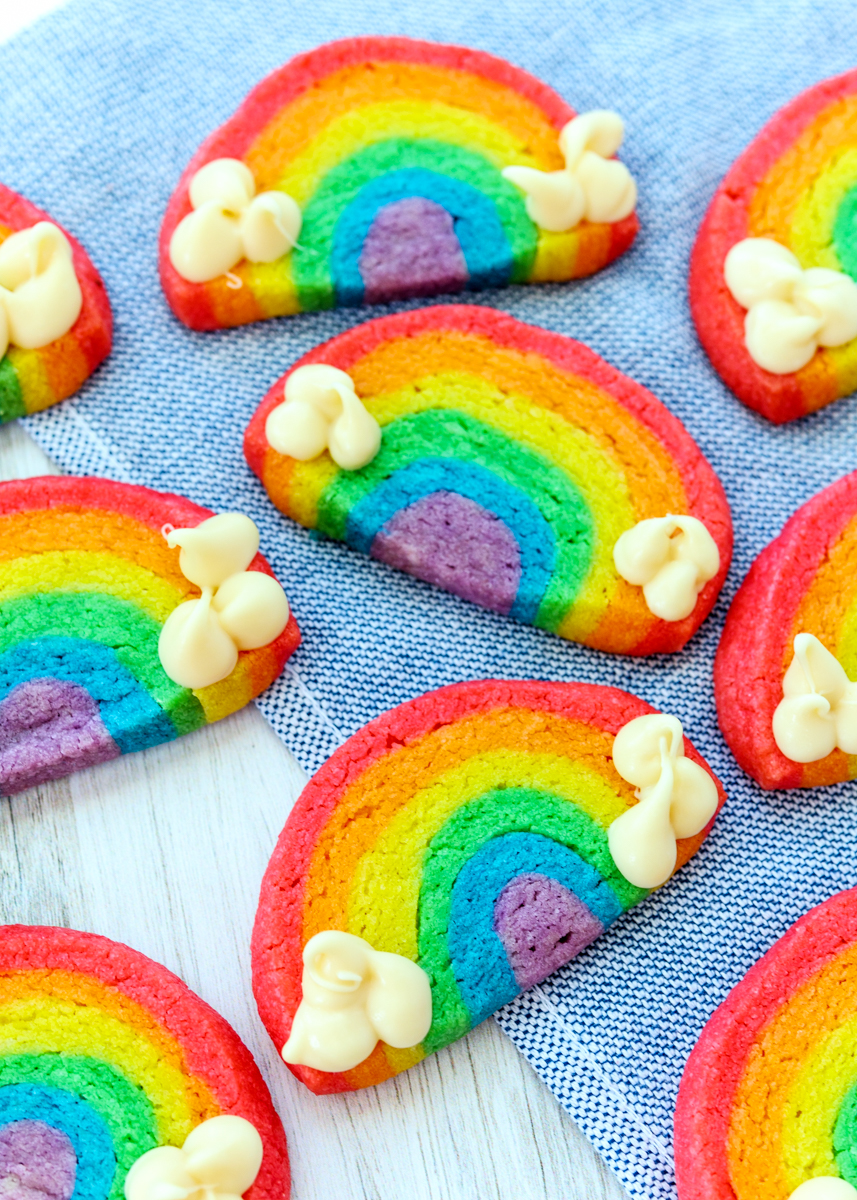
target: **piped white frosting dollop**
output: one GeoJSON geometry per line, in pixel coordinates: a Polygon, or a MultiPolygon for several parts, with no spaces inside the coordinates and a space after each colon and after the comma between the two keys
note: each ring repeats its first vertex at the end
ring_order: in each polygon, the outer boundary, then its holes
{"type": "Polygon", "coordinates": [[[595,110],[577,116],[565,125],[559,136],[559,144],[565,160],[565,169],[549,172],[525,166],[508,166],[502,172],[503,177],[526,193],[526,210],[536,224],[547,231],[560,232],[574,228],[584,219],[593,222],[616,223],[633,212],[637,196],[636,185],[627,167],[612,157],[620,147],[624,136],[624,124],[617,113],[607,110],[595,110]]]}
{"type": "Polygon", "coordinates": [[[167,675],[182,686],[197,690],[229,677],[237,663],[239,651],[256,649],[275,640],[289,621],[289,606],[284,591],[275,578],[261,572],[247,570],[259,548],[259,534],[256,525],[243,514],[229,513],[213,517],[192,528],[164,529],[169,547],[181,546],[179,566],[186,578],[201,588],[202,597],[179,604],[168,617],[161,630],[158,647],[160,661],[167,675]]]}
{"type": "Polygon", "coordinates": [[[745,344],[750,355],[759,366],[773,374],[789,374],[799,370],[811,360],[819,346],[836,347],[857,338],[857,285],[846,273],[826,268],[802,268],[798,259],[787,247],[767,238],[747,238],[732,247],[726,257],[724,267],[725,282],[736,301],[748,311],[745,320],[745,344]]]}
{"type": "Polygon", "coordinates": [[[685,757],[682,726],[677,718],[664,714],[648,714],[630,721],[617,733],[612,750],[613,764],[621,777],[637,787],[638,803],[612,822],[608,831],[609,850],[618,869],[628,881],[642,888],[654,888],[666,882],[674,871],[677,859],[677,839],[690,837],[702,831],[717,809],[718,795],[715,781],[701,766],[685,757]]]}
{"type": "Polygon", "coordinates": [[[382,436],[379,424],[357,397],[351,377],[345,372],[325,364],[308,364],[293,370],[285,383],[285,401],[270,412],[266,421],[266,439],[277,452],[301,461],[313,460],[327,449],[336,464],[345,470],[357,470],[371,462],[380,450],[382,436]]]}
{"type": "Polygon", "coordinates": [[[37,349],[61,338],[76,322],[82,307],[82,293],[73,265],[71,246],[61,229],[49,222],[41,221],[33,226],[13,234],[0,244],[0,358],[6,351],[9,344],[25,349],[37,349]]]}
{"type": "Polygon", "coordinates": [[[170,260],[177,273],[190,282],[202,283],[223,275],[244,259],[254,262],[273,262],[296,246],[302,223],[301,210],[293,198],[284,192],[273,190],[256,195],[254,175],[244,163],[236,159],[223,158],[210,161],[194,175],[189,188],[189,197],[194,211],[186,215],[174,230],[170,243],[170,260]]]}
{"type": "Polygon", "coordinates": [[[201,1122],[189,1134],[182,1147],[160,1146],[146,1152],[133,1163],[125,1178],[124,1191],[126,1200],[238,1200],[253,1184],[259,1172],[263,1156],[263,1141],[252,1123],[243,1118],[224,1114],[201,1122]]]}
{"type": "Polygon", "coordinates": [[[649,610],[664,621],[684,620],[693,611],[700,591],[719,571],[720,559],[718,547],[705,525],[693,516],[668,514],[664,517],[644,519],[620,536],[614,546],[614,563],[620,576],[633,585],[641,586],[649,610]]]}
{"type": "Polygon", "coordinates": [[[783,697],[775,711],[773,719],[774,738],[781,752],[791,761],[802,763],[817,761],[826,757],[837,747],[847,754],[857,754],[857,683],[850,681],[844,669],[832,653],[813,634],[801,633],[795,637],[793,659],[783,679],[783,697]]]}
{"type": "Polygon", "coordinates": [[[362,937],[338,931],[323,931],[310,939],[303,951],[302,998],[281,1056],[287,1063],[304,1065],[328,1072],[348,1071],[366,1059],[380,1040],[395,1048],[409,1048],[421,1042],[429,1031],[433,1014],[429,977],[415,962],[397,954],[376,951],[362,937]]]}

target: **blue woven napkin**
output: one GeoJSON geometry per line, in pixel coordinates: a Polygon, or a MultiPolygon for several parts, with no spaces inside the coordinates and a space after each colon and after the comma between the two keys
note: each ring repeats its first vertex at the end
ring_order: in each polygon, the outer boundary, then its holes
{"type": "Polygon", "coordinates": [[[577,0],[573,6],[538,0],[360,0],[254,0],[254,4],[164,0],[76,0],[0,48],[0,169],[3,181],[46,209],[81,239],[105,277],[116,316],[115,352],[77,398],[25,423],[61,467],[182,492],[205,506],[248,511],[262,530],[262,546],[287,587],[305,642],[260,708],[309,772],[349,734],[388,707],[448,682],[488,676],[582,680],[620,685],[675,714],[725,783],[730,800],[702,851],[672,884],[628,914],[578,959],[497,1017],[636,1198],[660,1200],[675,1196],[671,1144],[673,1103],[684,1062],[709,1014],[757,957],[807,908],[857,881],[854,849],[857,797],[851,784],[811,793],[764,794],[737,769],[716,728],[710,668],[728,602],[753,559],[800,503],[856,465],[857,400],[844,400],[817,415],[777,430],[746,410],[721,386],[696,342],[686,303],[686,263],[696,229],[718,180],[766,119],[804,87],[853,66],[857,11],[851,0],[699,0],[577,0]],[[549,82],[578,110],[614,106],[627,121],[623,157],[639,183],[641,233],[631,253],[591,280],[559,286],[511,288],[472,297],[534,323],[580,339],[653,391],[680,417],[721,475],[737,527],[735,561],[719,605],[685,653],[641,662],[612,658],[478,609],[294,526],[275,512],[241,455],[243,429],[266,389],[297,357],[322,340],[387,309],[311,314],[213,334],[193,334],[173,319],[159,293],[155,242],[164,206],[192,152],[261,77],[293,54],[335,37],[369,33],[404,34],[476,46],[508,58],[549,82]]]}

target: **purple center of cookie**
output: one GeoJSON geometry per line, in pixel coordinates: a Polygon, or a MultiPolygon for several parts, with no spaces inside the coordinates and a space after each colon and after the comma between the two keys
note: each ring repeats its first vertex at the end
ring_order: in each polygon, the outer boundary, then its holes
{"type": "Polygon", "coordinates": [[[12,689],[0,704],[0,776],[10,791],[22,790],[33,783],[64,776],[70,771],[97,764],[119,756],[119,749],[103,723],[98,707],[85,688],[71,682],[49,678],[28,680],[12,689]]]}
{"type": "Polygon", "coordinates": [[[470,499],[449,491],[438,491],[398,512],[374,538],[371,549],[373,557],[494,611],[508,613],[515,599],[521,576],[520,554],[515,537],[501,520],[470,499]]]}
{"type": "Polygon", "coordinates": [[[454,230],[453,218],[440,204],[421,197],[411,197],[387,205],[378,212],[364,241],[359,260],[359,271],[364,283],[364,298],[367,303],[380,303],[405,295],[420,296],[461,290],[469,280],[466,262],[454,230]]]}
{"type": "Polygon", "coordinates": [[[69,1200],[74,1190],[76,1173],[76,1157],[71,1141],[65,1133],[38,1120],[26,1119],[9,1123],[0,1129],[0,1198],[12,1200],[69,1200]]]}
{"type": "Polygon", "coordinates": [[[494,928],[501,940],[518,984],[522,989],[529,988],[569,961],[603,932],[603,923],[592,914],[579,898],[556,881],[542,874],[531,873],[518,876],[503,889],[496,903],[494,913],[494,928]]]}

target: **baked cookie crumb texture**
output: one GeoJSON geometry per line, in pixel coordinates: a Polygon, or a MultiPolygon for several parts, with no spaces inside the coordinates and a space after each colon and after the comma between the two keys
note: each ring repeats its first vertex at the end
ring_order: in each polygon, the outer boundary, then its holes
{"type": "Polygon", "coordinates": [[[231,119],[205,142],[184,173],[166,211],[160,239],[160,271],[165,294],[176,315],[193,329],[213,329],[298,312],[518,283],[567,280],[597,271],[629,248],[637,231],[636,189],[626,169],[614,156],[624,136],[621,118],[609,111],[578,116],[549,86],[502,60],[478,51],[403,38],[368,37],[336,41],[295,58],[257,85],[231,119]]]}
{"type": "Polygon", "coordinates": [[[260,1013],[273,1041],[299,1079],[316,1093],[347,1091],[382,1082],[465,1034],[495,1010],[570,960],[698,850],[724,797],[722,789],[673,719],[654,712],[645,702],[617,689],[585,684],[485,681],[445,687],[384,714],[347,741],[309,782],[288,820],[265,875],[253,938],[253,984],[260,1013]],[[616,831],[634,819],[633,845],[616,831]],[[336,1055],[324,1042],[334,1030],[336,1055]],[[649,871],[646,887],[631,881],[649,871]],[[347,1028],[349,1053],[339,1055],[347,1028]]]}
{"type": "Polygon", "coordinates": [[[777,113],[736,161],[717,190],[700,229],[692,254],[689,285],[691,309],[701,343],[722,379],[743,402],[777,424],[802,416],[852,392],[857,386],[857,210],[857,70],[812,86],[777,113]]]}
{"type": "Polygon", "coordinates": [[[679,1091],[675,1119],[675,1157],[679,1200],[848,1200],[857,1195],[857,890],[838,894],[800,919],[747,974],[709,1020],[688,1060],[679,1091]]]}
{"type": "MultiPolygon", "coordinates": [[[[130,1169],[168,1160],[161,1184],[190,1184],[180,1196],[204,1185],[215,1200],[231,1188],[223,1186],[224,1165],[209,1151],[207,1165],[182,1160],[192,1177],[175,1176],[175,1161],[211,1130],[242,1133],[260,1149],[241,1183],[255,1174],[245,1200],[281,1200],[289,1194],[289,1168],[285,1137],[264,1082],[248,1050],[228,1024],[169,971],[127,947],[96,935],[46,927],[6,926],[0,928],[0,1172],[4,1192],[14,1197],[48,1196],[53,1200],[121,1200],[130,1169]]],[[[155,1199],[156,1189],[137,1187],[134,1200],[155,1199]]]]}
{"type": "Polygon", "coordinates": [[[82,246],[48,215],[0,183],[0,423],[41,411],[74,394],[110,352],[112,341],[112,315],[104,283],[82,246]]]}
{"type": "Polygon", "coordinates": [[[276,679],[301,637],[284,597],[279,601],[279,633],[254,649],[239,649],[241,630],[226,630],[231,610],[215,608],[230,589],[242,592],[255,572],[267,577],[261,587],[283,595],[266,561],[254,550],[259,538],[247,517],[219,517],[181,497],[99,479],[54,476],[0,483],[0,794],[6,794],[175,738],[238,710],[276,679]],[[206,581],[198,563],[188,567],[188,556],[204,530],[235,519],[251,527],[256,542],[235,562],[229,587],[201,589],[184,572],[206,581]],[[190,611],[197,619],[184,628],[180,646],[167,655],[166,636],[190,611]],[[202,659],[209,674],[184,675],[189,650],[202,659]],[[182,552],[170,535],[186,542],[182,552]],[[215,658],[221,670],[209,671],[215,658]]]}
{"type": "Polygon", "coordinates": [[[729,509],[719,480],[686,430],[653,395],[578,343],[482,307],[450,305],[427,308],[367,322],[309,353],[272,387],[247,428],[244,453],[277,507],[289,518],[482,606],[600,649],[637,655],[680,650],[710,611],[728,569],[733,542],[729,509]],[[326,373],[324,405],[336,404],[341,418],[328,427],[324,415],[307,413],[309,369],[326,373]],[[362,437],[356,449],[370,448],[373,456],[342,459],[339,425],[360,418],[362,437]],[[317,423],[300,431],[284,419],[296,410],[317,423]],[[617,557],[619,539],[635,530],[626,555],[617,557]],[[342,397],[364,410],[350,417],[342,397]],[[379,431],[373,440],[366,417],[379,431]]]}
{"type": "Polygon", "coordinates": [[[857,695],[852,681],[857,680],[857,471],[826,488],[797,511],[785,525],[780,535],[758,556],[731,605],[715,660],[713,681],[721,730],[741,767],[765,788],[809,787],[857,778],[857,695]]]}

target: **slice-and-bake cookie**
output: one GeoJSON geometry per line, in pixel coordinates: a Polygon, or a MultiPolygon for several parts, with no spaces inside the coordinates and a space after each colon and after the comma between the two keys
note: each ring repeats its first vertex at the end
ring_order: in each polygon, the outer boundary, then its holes
{"type": "Polygon", "coordinates": [[[184,173],[166,211],[160,239],[160,270],[165,295],[177,316],[193,329],[214,329],[298,312],[517,283],[567,280],[597,271],[630,247],[637,229],[635,185],[625,166],[613,158],[624,136],[621,118],[608,110],[578,115],[547,85],[503,60],[475,50],[402,38],[366,37],[333,42],[295,58],[261,82],[226,123],[206,140],[184,173]]]}
{"type": "Polygon", "coordinates": [[[730,607],[715,662],[714,678],[719,724],[740,766],[766,788],[809,787],[857,778],[857,681],[857,624],[857,473],[852,473],[820,492],[794,514],[777,537],[757,558],[730,607]]]}
{"type": "Polygon", "coordinates": [[[249,1051],[226,1021],[167,969],[126,946],[92,934],[58,928],[13,925],[0,927],[0,1176],[10,1196],[44,1196],[56,1200],[123,1200],[150,1200],[204,1194],[211,1200],[232,1200],[243,1193],[247,1200],[288,1200],[289,1166],[285,1136],[265,1083],[249,1051]]]}
{"type": "Polygon", "coordinates": [[[519,322],[492,309],[470,306],[439,306],[370,321],[311,351],[272,387],[246,430],[245,455],[279,509],[303,525],[483,606],[602,650],[638,655],[681,649],[708,615],[728,570],[733,539],[728,504],[714,472],[683,426],[654,396],[578,342],[519,322]]]}
{"type": "Polygon", "coordinates": [[[754,965],[710,1019],[688,1061],[679,1092],[675,1120],[675,1158],[679,1200],[857,1200],[857,890],[839,894],[806,914],[754,965]]]}
{"type": "Polygon", "coordinates": [[[104,284],[82,246],[46,214],[0,183],[0,423],[42,410],[74,394],[108,354],[112,343],[112,315],[104,284]]]}
{"type": "Polygon", "coordinates": [[[691,260],[690,281],[691,309],[700,339],[718,373],[740,400],[776,424],[810,413],[856,389],[857,379],[857,70],[809,88],[775,115],[733,165],[716,192],[697,237],[691,260]]]}
{"type": "Polygon", "coordinates": [[[258,550],[258,530],[241,514],[215,515],[181,497],[100,479],[53,476],[0,483],[0,795],[178,737],[240,709],[276,679],[301,637],[282,590],[258,550]]]}
{"type": "Polygon", "coordinates": [[[654,711],[643,701],[618,689],[586,684],[486,681],[453,685],[411,701],[379,717],[349,739],[311,779],[290,815],[264,877],[253,939],[253,988],[263,1022],[294,1073],[315,1093],[340,1092],[379,1083],[467,1033],[495,1010],[569,961],[627,910],[664,882],[698,850],[723,799],[723,791],[674,718],[654,711]]]}

